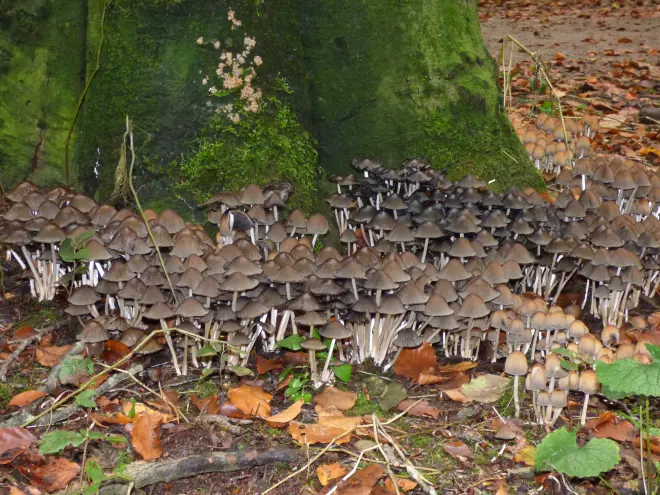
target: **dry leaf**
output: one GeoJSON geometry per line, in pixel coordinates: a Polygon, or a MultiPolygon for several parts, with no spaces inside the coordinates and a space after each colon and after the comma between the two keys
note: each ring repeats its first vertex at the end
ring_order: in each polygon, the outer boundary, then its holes
{"type": "Polygon", "coordinates": [[[288,408],[273,416],[266,418],[265,419],[268,425],[275,428],[279,428],[283,427],[288,423],[297,417],[301,411],[304,404],[304,400],[298,400],[288,408]]]}
{"type": "Polygon", "coordinates": [[[48,394],[42,391],[34,390],[29,390],[20,393],[14,396],[8,403],[8,407],[22,407],[30,404],[36,400],[48,394]]]}
{"type": "MultiPolygon", "coordinates": [[[[417,487],[417,483],[409,479],[405,478],[396,478],[396,482],[400,491],[407,492],[412,490],[417,487]]],[[[396,494],[396,490],[392,481],[389,476],[385,482],[385,489],[396,494]]]]}
{"type": "Polygon", "coordinates": [[[408,378],[416,378],[423,372],[430,368],[434,368],[437,364],[437,358],[434,349],[428,342],[424,342],[421,346],[413,349],[403,349],[396,361],[393,370],[396,375],[408,378]]]}
{"type": "Polygon", "coordinates": [[[128,416],[120,412],[116,412],[109,414],[105,414],[92,412],[91,414],[93,419],[97,422],[103,424],[127,424],[132,423],[135,418],[132,419],[128,416]]]}
{"type": "Polygon", "coordinates": [[[7,464],[24,452],[34,443],[38,440],[31,432],[24,428],[20,427],[11,427],[9,428],[0,428],[0,464],[7,464]]]}
{"type": "Polygon", "coordinates": [[[475,368],[480,364],[478,362],[468,361],[463,361],[463,362],[441,366],[437,366],[435,369],[439,372],[444,373],[463,372],[475,368]]]}
{"type": "Polygon", "coordinates": [[[261,375],[268,372],[268,371],[280,369],[284,366],[279,360],[274,360],[268,359],[262,356],[257,354],[256,360],[257,364],[257,375],[261,375]]]}
{"type": "Polygon", "coordinates": [[[163,453],[160,440],[161,434],[162,415],[158,415],[147,412],[143,412],[138,415],[135,418],[131,432],[131,442],[136,451],[141,455],[144,460],[151,460],[159,458],[163,453]]]}
{"type": "Polygon", "coordinates": [[[535,459],[537,448],[533,446],[528,445],[528,446],[522,448],[521,450],[514,454],[514,458],[515,462],[521,462],[533,467],[535,464],[535,459]]]}
{"type": "Polygon", "coordinates": [[[11,486],[9,491],[9,495],[26,495],[25,492],[17,488],[18,487],[11,486]]]}
{"type": "Polygon", "coordinates": [[[271,416],[271,409],[270,402],[273,396],[262,389],[262,388],[250,385],[242,385],[237,388],[230,388],[228,392],[228,396],[231,401],[239,410],[245,414],[264,418],[271,416]]]}
{"type": "Polygon", "coordinates": [[[489,403],[496,402],[504,391],[510,386],[510,379],[506,377],[502,377],[498,375],[486,374],[473,379],[467,384],[461,386],[460,390],[467,398],[483,403],[489,403]]]}
{"type": "Polygon", "coordinates": [[[451,375],[446,374],[442,375],[435,374],[434,369],[429,369],[428,372],[423,372],[418,375],[413,381],[420,385],[429,385],[441,383],[449,381],[451,379],[451,375]]]}
{"type": "Polygon", "coordinates": [[[220,409],[217,394],[212,394],[211,396],[203,399],[200,398],[196,395],[191,395],[191,403],[199,410],[201,414],[218,414],[220,409]]]}
{"type": "Polygon", "coordinates": [[[77,476],[80,471],[80,466],[76,463],[68,460],[62,457],[54,457],[48,456],[46,464],[26,463],[18,466],[19,472],[30,480],[32,484],[41,489],[51,492],[62,490],[77,476]]]}
{"type": "Polygon", "coordinates": [[[554,59],[558,61],[562,61],[566,59],[566,56],[560,52],[556,52],[553,56],[554,59]]]}
{"type": "Polygon", "coordinates": [[[220,405],[217,414],[230,418],[237,419],[247,419],[252,417],[243,413],[233,404],[229,400],[220,405]]]}
{"type": "Polygon", "coordinates": [[[122,404],[123,411],[125,415],[129,415],[131,411],[135,413],[134,419],[137,419],[137,415],[144,413],[148,413],[158,417],[160,417],[162,423],[167,423],[173,421],[175,417],[171,414],[163,413],[151,408],[144,404],[138,402],[134,404],[129,401],[123,401],[122,404]]]}
{"type": "Polygon", "coordinates": [[[334,387],[328,387],[320,394],[314,397],[313,402],[324,407],[333,406],[342,411],[347,410],[352,408],[357,400],[357,393],[340,390],[334,387]]]}
{"type": "Polygon", "coordinates": [[[293,374],[289,374],[280,382],[278,384],[276,388],[276,392],[278,392],[283,389],[285,389],[288,385],[293,379],[293,374]]]}
{"type": "Polygon", "coordinates": [[[458,389],[452,389],[448,390],[444,390],[443,392],[451,399],[456,402],[462,403],[466,403],[471,402],[471,399],[470,399],[466,396],[458,389]]]}
{"type": "Polygon", "coordinates": [[[307,352],[301,352],[286,352],[280,359],[283,365],[288,366],[306,366],[308,362],[309,357],[307,352]]]}
{"type": "Polygon", "coordinates": [[[349,470],[338,463],[334,463],[332,464],[328,464],[322,465],[318,467],[316,472],[319,480],[322,486],[326,486],[333,480],[341,477],[345,475],[349,470]]]}
{"type": "Polygon", "coordinates": [[[401,411],[404,411],[409,408],[408,414],[412,416],[426,416],[436,418],[438,418],[440,414],[440,409],[433,407],[425,400],[419,401],[411,399],[402,401],[398,404],[397,409],[401,411]],[[411,409],[410,406],[414,406],[411,409]]]}
{"type": "Polygon", "coordinates": [[[460,457],[474,459],[474,454],[466,444],[460,441],[454,441],[443,444],[443,450],[453,458],[456,459],[460,457]]]}
{"type": "Polygon", "coordinates": [[[291,421],[289,425],[289,431],[293,438],[300,443],[314,444],[317,443],[328,443],[336,438],[335,443],[339,445],[350,441],[352,435],[348,432],[352,430],[362,422],[362,417],[328,416],[321,416],[317,424],[305,424],[295,421],[291,421]]]}
{"type": "Polygon", "coordinates": [[[600,414],[598,418],[587,421],[586,426],[589,430],[592,436],[600,438],[610,438],[621,442],[632,441],[635,437],[636,430],[633,424],[629,421],[619,420],[614,413],[607,411],[600,414]]]}
{"type": "Polygon", "coordinates": [[[131,352],[131,349],[120,341],[113,340],[109,340],[104,343],[104,350],[102,354],[102,360],[107,363],[111,364],[116,362],[123,358],[131,352]]]}
{"type": "MultiPolygon", "coordinates": [[[[376,484],[383,475],[385,471],[381,465],[377,464],[373,464],[363,469],[358,470],[355,474],[345,481],[340,482],[337,489],[334,493],[337,495],[369,495],[376,484]]],[[[329,491],[327,488],[325,491],[329,491]]]]}
{"type": "Polygon", "coordinates": [[[66,345],[64,346],[49,346],[37,347],[35,357],[37,362],[43,366],[50,367],[57,365],[69,351],[72,345],[66,345]]]}
{"type": "Polygon", "coordinates": [[[34,328],[27,326],[22,326],[15,331],[12,337],[12,340],[23,340],[31,337],[36,334],[34,328]]]}

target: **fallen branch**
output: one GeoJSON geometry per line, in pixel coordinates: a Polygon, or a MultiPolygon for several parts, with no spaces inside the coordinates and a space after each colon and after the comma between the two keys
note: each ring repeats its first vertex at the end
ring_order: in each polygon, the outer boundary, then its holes
{"type": "Polygon", "coordinates": [[[154,462],[137,461],[128,465],[121,477],[133,482],[136,488],[141,488],[161,482],[166,482],[208,473],[237,471],[263,465],[281,462],[288,463],[296,462],[302,459],[303,455],[302,451],[298,449],[277,448],[265,450],[245,450],[230,452],[215,452],[193,455],[178,459],[165,459],[154,462]]]}
{"type": "Polygon", "coordinates": [[[221,429],[237,435],[242,433],[241,427],[231,424],[229,418],[221,415],[207,414],[198,416],[193,419],[193,423],[211,424],[220,427],[221,429]]]}
{"type": "MultiPolygon", "coordinates": [[[[81,408],[76,402],[61,408],[55,408],[52,406],[47,410],[35,416],[26,410],[22,410],[0,423],[0,427],[25,426],[29,425],[40,426],[47,425],[65,420],[81,408]]],[[[145,369],[142,364],[137,364],[130,368],[125,374],[121,373],[112,376],[98,387],[94,389],[95,397],[97,397],[113,388],[123,381],[128,379],[130,375],[134,375],[139,373],[145,369]]]]}
{"type": "Polygon", "coordinates": [[[63,326],[64,322],[62,322],[49,326],[36,330],[34,335],[31,336],[16,342],[20,342],[20,343],[8,358],[4,360],[2,366],[0,366],[0,381],[5,382],[7,378],[7,374],[10,366],[31,343],[38,340],[46,334],[63,326]]]}

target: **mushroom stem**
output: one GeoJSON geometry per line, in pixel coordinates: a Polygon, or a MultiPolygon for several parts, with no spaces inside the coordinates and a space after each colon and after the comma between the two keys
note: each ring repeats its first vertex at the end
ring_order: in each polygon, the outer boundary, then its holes
{"type": "Polygon", "coordinates": [[[236,307],[238,295],[238,292],[236,291],[233,292],[232,301],[232,305],[231,307],[233,312],[236,312],[236,307]]]}
{"type": "Polygon", "coordinates": [[[161,327],[164,331],[164,335],[171,354],[176,374],[180,376],[182,374],[179,366],[173,342],[170,333],[171,331],[168,329],[166,321],[162,319],[160,319],[161,327]]]}
{"type": "Polygon", "coordinates": [[[426,239],[425,237],[423,252],[421,258],[421,263],[425,263],[425,260],[428,248],[429,240],[428,236],[426,239]]]}
{"type": "Polygon", "coordinates": [[[182,374],[187,377],[188,365],[188,336],[186,333],[184,336],[184,352],[182,370],[182,374]]]}
{"type": "Polygon", "coordinates": [[[558,420],[563,409],[564,408],[557,408],[555,410],[551,420],[549,424],[550,427],[553,427],[557,420],[558,420]]]}
{"type": "Polygon", "coordinates": [[[591,394],[585,394],[584,404],[583,405],[581,417],[581,425],[584,426],[586,422],[586,418],[588,407],[588,403],[590,395],[591,394]]]}
{"type": "Polygon", "coordinates": [[[329,379],[329,366],[336,341],[336,339],[332,339],[324,367],[321,376],[321,380],[326,383],[329,379]]]}
{"type": "Polygon", "coordinates": [[[310,349],[309,352],[310,375],[311,380],[315,383],[318,379],[317,372],[316,360],[315,351],[310,349]]]}
{"type": "Polygon", "coordinates": [[[514,379],[513,387],[514,397],[515,413],[515,417],[519,419],[520,413],[519,392],[518,387],[519,389],[519,376],[515,374],[514,379]]]}

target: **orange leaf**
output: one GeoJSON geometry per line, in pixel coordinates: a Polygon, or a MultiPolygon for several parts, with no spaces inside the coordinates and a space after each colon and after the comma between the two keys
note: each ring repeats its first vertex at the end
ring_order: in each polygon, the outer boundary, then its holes
{"type": "Polygon", "coordinates": [[[459,389],[451,389],[449,390],[444,390],[443,392],[451,399],[456,402],[463,403],[471,402],[470,401],[470,399],[463,394],[459,389]]]}
{"type": "Polygon", "coordinates": [[[276,392],[278,392],[283,389],[287,387],[289,383],[293,380],[293,374],[289,374],[280,382],[278,384],[276,388],[276,392]]]}
{"type": "Polygon", "coordinates": [[[336,495],[369,495],[378,481],[383,475],[385,471],[381,465],[377,464],[373,464],[358,471],[348,479],[339,483],[338,488],[335,492],[336,495]]]}
{"type": "Polygon", "coordinates": [[[16,487],[12,486],[9,491],[9,495],[26,495],[24,491],[21,490],[16,487]]]}
{"type": "Polygon", "coordinates": [[[345,475],[348,470],[339,463],[334,463],[332,464],[328,464],[322,465],[317,468],[317,476],[322,486],[327,486],[329,482],[333,480],[341,477],[345,475]]]}
{"type": "Polygon", "coordinates": [[[475,368],[480,364],[478,362],[468,361],[463,361],[463,362],[441,366],[435,367],[436,371],[443,373],[461,372],[469,370],[475,368]]]}
{"type": "Polygon", "coordinates": [[[144,411],[135,418],[131,432],[131,442],[136,451],[141,455],[144,460],[151,460],[159,458],[163,453],[160,440],[161,432],[162,416],[149,413],[144,411]]]}
{"type": "Polygon", "coordinates": [[[218,397],[215,393],[209,397],[202,399],[195,395],[191,395],[191,401],[194,406],[203,414],[218,414],[220,408],[218,402],[218,397]]]}
{"type": "MultiPolygon", "coordinates": [[[[400,490],[400,491],[407,492],[412,490],[417,487],[417,483],[409,479],[405,478],[396,478],[396,482],[400,490]]],[[[385,488],[392,492],[397,492],[392,481],[389,476],[385,482],[385,488]]]]}
{"type": "Polygon", "coordinates": [[[565,60],[566,58],[566,56],[560,52],[556,52],[553,56],[554,59],[560,61],[565,60]]]}
{"type": "Polygon", "coordinates": [[[450,380],[450,375],[438,375],[434,373],[432,369],[425,372],[420,373],[413,381],[420,385],[430,385],[445,382],[450,380]]]}
{"type": "Polygon", "coordinates": [[[265,418],[271,415],[271,409],[270,402],[273,396],[259,387],[248,385],[243,385],[237,388],[230,388],[228,391],[228,396],[232,403],[242,412],[249,415],[265,418]]]}
{"type": "Polygon", "coordinates": [[[233,404],[229,400],[219,405],[218,414],[229,418],[238,419],[247,419],[252,417],[243,413],[233,404]]]}
{"type": "Polygon", "coordinates": [[[109,340],[104,343],[104,351],[102,357],[103,361],[107,363],[114,363],[118,361],[130,353],[131,349],[126,345],[119,341],[113,340],[109,340]]]}
{"type": "Polygon", "coordinates": [[[32,327],[28,326],[22,326],[14,332],[13,337],[12,335],[12,340],[22,340],[31,337],[36,333],[34,329],[32,327]]]}
{"type": "Polygon", "coordinates": [[[120,412],[116,412],[111,414],[105,414],[92,412],[92,418],[99,423],[104,424],[128,424],[133,422],[133,419],[126,415],[120,412]]]}
{"type": "Polygon", "coordinates": [[[357,393],[340,390],[334,387],[328,387],[320,394],[314,397],[313,401],[314,403],[324,407],[333,406],[340,410],[347,410],[352,408],[357,400],[357,393]]]}
{"type": "Polygon", "coordinates": [[[308,361],[308,352],[287,352],[280,358],[282,363],[287,366],[302,366],[307,365],[308,361]]]}
{"type": "Polygon", "coordinates": [[[18,394],[13,397],[8,403],[8,407],[22,407],[30,404],[36,400],[48,394],[42,391],[34,390],[29,390],[18,394]]]}
{"type": "Polygon", "coordinates": [[[443,450],[453,458],[455,459],[459,457],[474,458],[474,454],[466,444],[460,441],[454,441],[443,444],[443,450]]]}
{"type": "Polygon", "coordinates": [[[598,419],[589,420],[586,425],[592,436],[600,438],[610,438],[621,442],[632,441],[635,437],[636,430],[632,422],[620,420],[609,410],[600,414],[598,419]]]}
{"type": "Polygon", "coordinates": [[[298,400],[288,408],[273,416],[266,418],[265,419],[268,425],[275,428],[279,428],[283,427],[288,423],[297,417],[301,411],[304,401],[302,400],[298,400]]]}
{"type": "Polygon", "coordinates": [[[17,467],[20,473],[31,480],[30,481],[33,485],[41,489],[51,492],[64,489],[80,472],[80,466],[76,463],[68,460],[62,457],[52,457],[48,456],[46,464],[26,463],[17,467]]]}
{"type": "Polygon", "coordinates": [[[394,367],[394,374],[408,378],[416,378],[423,372],[430,368],[434,368],[437,364],[437,358],[434,349],[428,342],[424,342],[423,345],[413,349],[403,349],[396,361],[394,367]]]}
{"type": "Polygon", "coordinates": [[[28,449],[37,439],[31,432],[24,428],[20,427],[11,427],[7,428],[0,428],[0,464],[7,464],[13,460],[28,449]]]}
{"type": "Polygon", "coordinates": [[[261,355],[257,355],[256,362],[257,360],[257,376],[268,372],[269,371],[277,369],[281,369],[284,365],[278,360],[273,360],[265,358],[261,355]]]}
{"type": "Polygon", "coordinates": [[[435,418],[438,418],[440,414],[440,409],[433,407],[425,400],[418,402],[412,399],[402,401],[402,402],[397,405],[397,410],[404,411],[414,404],[416,404],[408,410],[408,414],[412,416],[427,416],[435,418]]]}
{"type": "Polygon", "coordinates": [[[64,346],[51,346],[37,347],[36,352],[36,361],[43,366],[50,367],[54,366],[60,362],[63,357],[67,354],[71,347],[71,345],[66,345],[64,346]]]}
{"type": "Polygon", "coordinates": [[[91,382],[89,386],[90,389],[95,389],[97,388],[104,382],[108,379],[110,375],[106,374],[107,375],[102,375],[94,378],[91,382]]]}
{"type": "Polygon", "coordinates": [[[330,443],[334,438],[337,445],[349,442],[351,437],[350,431],[361,423],[362,418],[358,417],[329,416],[319,417],[319,423],[315,424],[305,424],[295,421],[291,421],[289,425],[289,431],[293,438],[300,443],[312,444],[321,443],[330,443]]]}

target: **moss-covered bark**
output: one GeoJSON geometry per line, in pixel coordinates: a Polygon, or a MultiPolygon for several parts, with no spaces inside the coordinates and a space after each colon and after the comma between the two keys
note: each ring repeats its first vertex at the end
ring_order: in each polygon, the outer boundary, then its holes
{"type": "Polygon", "coordinates": [[[28,177],[40,184],[51,184],[63,181],[64,143],[77,98],[83,84],[85,55],[84,51],[85,27],[85,2],[80,0],[20,0],[0,2],[0,178],[4,184],[9,185],[28,177]]]}
{"type": "Polygon", "coordinates": [[[391,166],[399,165],[406,158],[424,155],[438,168],[447,168],[456,175],[467,171],[508,184],[539,185],[540,179],[524,156],[522,148],[499,109],[495,67],[483,44],[476,9],[476,0],[317,0],[308,3],[307,23],[304,29],[304,49],[311,79],[314,133],[318,140],[321,162],[327,170],[345,170],[353,158],[360,157],[376,158],[391,166]]]}

